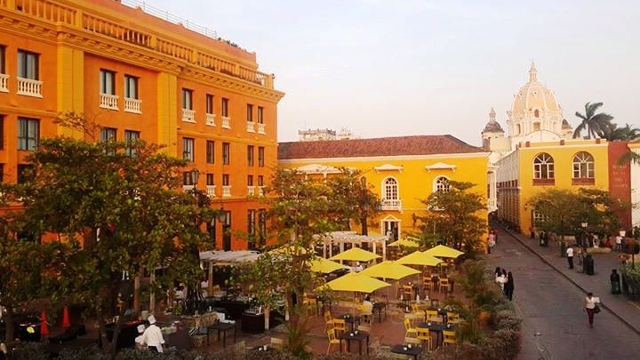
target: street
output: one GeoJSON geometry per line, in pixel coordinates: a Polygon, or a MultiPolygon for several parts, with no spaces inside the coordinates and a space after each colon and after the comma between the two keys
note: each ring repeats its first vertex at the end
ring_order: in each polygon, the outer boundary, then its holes
{"type": "MultiPolygon", "coordinates": [[[[640,354],[640,336],[608,311],[604,310],[595,316],[593,329],[588,328],[587,314],[583,310],[583,300],[586,294],[506,232],[501,231],[497,246],[493,249],[491,254],[485,256],[488,268],[493,270],[497,265],[513,273],[515,285],[514,301],[518,315],[523,318],[522,331],[522,349],[519,360],[558,359],[637,359],[640,354]]],[[[594,289],[594,296],[600,295],[594,289]]]]}

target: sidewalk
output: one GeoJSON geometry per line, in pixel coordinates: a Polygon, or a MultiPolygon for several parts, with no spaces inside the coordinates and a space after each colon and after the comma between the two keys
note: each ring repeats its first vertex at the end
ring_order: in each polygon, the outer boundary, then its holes
{"type": "MultiPolygon", "coordinates": [[[[507,234],[513,237],[541,259],[579,288],[586,293],[591,292],[601,300],[601,306],[624,323],[630,328],[640,335],[640,302],[632,302],[624,294],[616,295],[611,294],[609,277],[612,269],[618,269],[620,262],[618,257],[621,253],[615,252],[603,254],[592,254],[595,265],[595,274],[591,276],[579,272],[575,269],[569,270],[566,257],[560,257],[559,243],[550,243],[548,247],[539,247],[539,239],[532,239],[521,234],[514,233],[496,224],[494,226],[500,229],[503,236],[507,234]]],[[[640,266],[640,261],[636,261],[636,266],[640,266]]]]}

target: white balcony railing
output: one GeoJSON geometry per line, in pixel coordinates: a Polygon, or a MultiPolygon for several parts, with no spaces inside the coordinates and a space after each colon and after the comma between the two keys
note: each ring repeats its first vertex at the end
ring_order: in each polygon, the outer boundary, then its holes
{"type": "Polygon", "coordinates": [[[231,128],[230,123],[231,119],[232,118],[223,116],[222,119],[222,127],[228,129],[230,129],[231,128]]]}
{"type": "Polygon", "coordinates": [[[381,209],[384,210],[396,210],[401,211],[402,209],[402,201],[399,199],[383,199],[381,202],[381,209]]]}
{"type": "Polygon", "coordinates": [[[222,196],[225,197],[231,197],[231,186],[229,185],[223,185],[223,192],[222,196]]]}
{"type": "Polygon", "coordinates": [[[255,188],[257,187],[253,186],[247,186],[247,195],[250,196],[254,196],[255,194],[255,188]]]}
{"type": "Polygon", "coordinates": [[[8,92],[8,83],[9,75],[5,74],[0,74],[0,92],[8,92]]]}
{"type": "Polygon", "coordinates": [[[215,194],[215,190],[216,186],[214,185],[207,185],[206,187],[207,195],[212,198],[216,196],[215,194]]]}
{"type": "Polygon", "coordinates": [[[125,98],[124,109],[125,112],[129,112],[134,113],[141,114],[141,105],[142,101],[138,99],[129,98],[125,98]]]}
{"type": "Polygon", "coordinates": [[[183,192],[187,193],[193,191],[195,186],[193,185],[183,185],[183,192]]]}
{"type": "Polygon", "coordinates": [[[206,113],[206,125],[209,126],[216,126],[215,123],[215,119],[216,115],[211,113],[206,113]]]}
{"type": "Polygon", "coordinates": [[[489,198],[488,201],[488,210],[491,212],[497,210],[497,199],[495,198],[489,198]]]}
{"type": "Polygon", "coordinates": [[[265,129],[266,128],[264,123],[259,123],[257,124],[258,126],[258,134],[266,134],[265,129]]]}
{"type": "Polygon", "coordinates": [[[194,123],[196,122],[195,117],[195,110],[187,109],[182,108],[182,121],[187,122],[194,123]]]}
{"type": "Polygon", "coordinates": [[[42,97],[42,93],[41,91],[43,82],[38,80],[29,79],[23,78],[18,77],[18,87],[17,94],[22,95],[36,97],[42,97]]]}
{"type": "Polygon", "coordinates": [[[101,93],[100,96],[100,107],[106,109],[114,110],[118,110],[118,98],[120,98],[116,95],[107,94],[101,93]]]}
{"type": "Polygon", "coordinates": [[[250,133],[255,133],[255,122],[249,121],[247,121],[247,132],[250,133]]]}
{"type": "Polygon", "coordinates": [[[258,186],[258,194],[259,196],[263,196],[264,194],[264,186],[258,186]]]}

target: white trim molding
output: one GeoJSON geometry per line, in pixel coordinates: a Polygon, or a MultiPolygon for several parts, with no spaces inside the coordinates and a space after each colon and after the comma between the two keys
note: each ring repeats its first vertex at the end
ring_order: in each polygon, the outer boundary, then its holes
{"type": "Polygon", "coordinates": [[[390,164],[385,164],[380,166],[374,167],[374,170],[378,173],[381,171],[397,171],[401,174],[403,170],[403,166],[402,165],[398,166],[390,164]]]}
{"type": "Polygon", "coordinates": [[[429,172],[431,172],[431,170],[453,170],[451,171],[455,173],[456,167],[455,165],[448,164],[441,162],[439,162],[432,165],[426,166],[425,165],[425,169],[429,172]]]}

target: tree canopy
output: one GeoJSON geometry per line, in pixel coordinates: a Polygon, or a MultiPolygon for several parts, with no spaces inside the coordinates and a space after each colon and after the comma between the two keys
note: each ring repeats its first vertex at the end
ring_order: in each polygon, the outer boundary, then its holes
{"type": "Polygon", "coordinates": [[[614,118],[612,115],[605,113],[596,113],[603,104],[602,102],[593,103],[587,102],[585,105],[585,110],[584,115],[577,111],[574,115],[581,119],[581,123],[576,127],[573,134],[573,138],[577,138],[581,136],[582,131],[586,131],[588,137],[593,138],[604,138],[606,134],[611,132],[614,126],[611,122],[614,118]]]}

